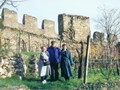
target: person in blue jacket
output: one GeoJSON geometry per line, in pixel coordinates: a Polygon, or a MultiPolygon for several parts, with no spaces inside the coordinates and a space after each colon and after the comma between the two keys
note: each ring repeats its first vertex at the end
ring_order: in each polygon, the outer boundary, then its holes
{"type": "Polygon", "coordinates": [[[52,46],[48,47],[47,51],[49,52],[49,58],[51,69],[51,77],[50,75],[51,81],[55,81],[58,80],[59,77],[58,66],[59,63],[61,58],[61,53],[60,55],[61,51],[57,46],[56,48],[56,42],[55,41],[51,41],[51,45],[52,46]]]}
{"type": "Polygon", "coordinates": [[[64,76],[65,80],[69,80],[69,78],[73,76],[72,73],[71,66],[74,64],[71,53],[67,48],[66,44],[64,44],[62,45],[61,56],[61,60],[60,64],[61,68],[61,74],[63,78],[64,76]]]}

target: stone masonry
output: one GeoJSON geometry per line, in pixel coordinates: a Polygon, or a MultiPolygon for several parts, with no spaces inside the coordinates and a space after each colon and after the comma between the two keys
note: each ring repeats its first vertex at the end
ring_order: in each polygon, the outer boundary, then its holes
{"type": "Polygon", "coordinates": [[[67,43],[68,49],[72,52],[73,56],[77,55],[76,49],[79,49],[80,51],[80,46],[81,48],[80,43],[81,41],[86,43],[87,39],[87,36],[90,35],[90,28],[89,17],[75,15],[63,14],[59,14],[58,16],[58,20],[59,34],[62,41],[62,43],[67,43]]]}
{"type": "Polygon", "coordinates": [[[50,45],[50,41],[55,40],[58,42],[58,45],[60,48],[61,44],[66,43],[68,44],[68,48],[73,51],[80,47],[80,43],[81,41],[86,42],[87,36],[90,35],[90,28],[89,17],[80,16],[76,15],[72,15],[62,14],[58,15],[58,20],[59,34],[56,34],[55,31],[55,22],[50,20],[48,20],[46,19],[42,21],[41,30],[37,25],[37,18],[26,14],[24,15],[23,16],[23,20],[22,24],[20,23],[18,23],[18,17],[16,12],[8,9],[6,8],[4,8],[2,12],[2,16],[1,21],[2,21],[1,26],[3,26],[0,31],[0,45],[1,49],[8,49],[16,52],[20,52],[27,51],[27,52],[32,51],[34,52],[39,51],[41,46],[46,45],[44,46],[48,46],[50,45]]]}
{"type": "Polygon", "coordinates": [[[58,17],[59,35],[60,35],[62,40],[67,41],[77,42],[84,41],[84,42],[88,39],[86,38],[90,33],[90,28],[89,17],[80,16],[74,15],[60,14],[58,17]]]}
{"type": "Polygon", "coordinates": [[[1,49],[5,49],[4,48],[13,50],[14,51],[20,52],[23,51],[39,51],[41,46],[44,45],[48,45],[49,41],[49,39],[52,40],[57,40],[61,39],[59,37],[55,32],[55,25],[54,21],[47,20],[43,20],[42,25],[42,29],[39,29],[37,26],[37,18],[30,16],[25,14],[23,17],[23,24],[18,23],[17,19],[18,21],[17,13],[8,9],[4,8],[2,12],[2,18],[1,20],[4,27],[4,29],[3,27],[1,31],[0,29],[1,39],[0,37],[1,44],[0,42],[1,49]]]}

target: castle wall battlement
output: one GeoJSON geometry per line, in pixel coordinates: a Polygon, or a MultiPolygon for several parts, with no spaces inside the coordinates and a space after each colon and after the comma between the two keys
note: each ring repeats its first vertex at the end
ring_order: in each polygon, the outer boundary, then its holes
{"type": "Polygon", "coordinates": [[[89,17],[81,16],[77,15],[61,14],[58,15],[58,30],[59,34],[58,35],[55,31],[55,22],[50,20],[44,19],[42,22],[41,28],[38,28],[38,25],[37,18],[26,14],[23,15],[23,22],[21,23],[18,22],[18,16],[16,12],[8,9],[6,8],[4,8],[2,12],[2,17],[0,25],[0,33],[0,48],[3,49],[9,49],[13,51],[19,52],[28,51],[35,51],[33,52],[39,51],[41,50],[41,46],[50,46],[50,42],[53,40],[57,41],[57,46],[61,47],[62,44],[65,43],[68,45],[68,49],[75,54],[77,48],[80,48],[80,43],[81,41],[86,42],[87,40],[87,36],[90,35],[90,28],[89,17]],[[2,28],[1,27],[2,25],[4,27],[2,28]]]}
{"type": "Polygon", "coordinates": [[[23,19],[22,22],[23,20],[22,24],[18,23],[18,16],[16,12],[8,9],[6,8],[4,8],[2,12],[2,15],[3,25],[6,27],[14,28],[20,30],[26,31],[26,32],[38,35],[42,35],[40,34],[44,35],[42,34],[46,35],[49,30],[53,32],[49,32],[50,35],[50,33],[53,34],[53,33],[55,34],[50,36],[52,37],[53,35],[53,38],[59,38],[57,34],[55,32],[55,25],[54,21],[48,20],[46,20],[46,19],[42,21],[42,29],[40,28],[38,28],[37,18],[26,14],[23,15],[23,19]]]}

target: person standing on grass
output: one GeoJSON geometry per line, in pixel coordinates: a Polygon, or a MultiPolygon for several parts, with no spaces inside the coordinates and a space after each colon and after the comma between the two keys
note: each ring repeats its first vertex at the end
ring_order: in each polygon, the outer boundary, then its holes
{"type": "Polygon", "coordinates": [[[65,80],[69,80],[69,77],[73,76],[72,75],[71,65],[72,66],[74,64],[71,53],[67,48],[66,44],[64,44],[62,45],[61,56],[61,60],[60,64],[61,68],[61,76],[65,78],[65,80]]]}
{"type": "Polygon", "coordinates": [[[48,47],[47,51],[49,52],[49,57],[51,69],[51,78],[50,76],[51,80],[51,81],[55,81],[58,80],[59,76],[58,67],[59,61],[60,63],[61,55],[60,54],[61,50],[57,47],[56,46],[56,42],[55,41],[51,41],[51,45],[52,46],[48,47]]]}
{"type": "Polygon", "coordinates": [[[46,48],[47,47],[41,47],[40,60],[39,58],[38,66],[39,72],[39,76],[41,76],[41,80],[43,84],[47,82],[46,81],[47,76],[51,74],[50,62],[49,61],[49,54],[46,48]]]}

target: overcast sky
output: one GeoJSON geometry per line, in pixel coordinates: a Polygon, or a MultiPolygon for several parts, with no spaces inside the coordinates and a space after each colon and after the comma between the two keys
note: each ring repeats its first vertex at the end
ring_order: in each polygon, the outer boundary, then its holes
{"type": "Polygon", "coordinates": [[[18,20],[21,24],[22,20],[23,14],[28,14],[36,17],[37,19],[38,17],[38,27],[41,28],[41,23],[43,19],[47,19],[55,21],[56,27],[56,33],[58,28],[58,27],[57,23],[58,25],[58,14],[66,13],[67,14],[80,15],[90,17],[90,28],[92,32],[92,34],[95,30],[95,26],[94,26],[95,24],[93,20],[92,19],[96,17],[98,13],[97,10],[97,8],[104,5],[110,8],[116,8],[120,9],[120,0],[27,0],[26,2],[20,3],[19,2],[18,11],[16,9],[6,6],[9,8],[14,10],[18,12],[18,16],[19,16],[18,20]]]}

